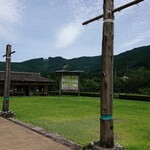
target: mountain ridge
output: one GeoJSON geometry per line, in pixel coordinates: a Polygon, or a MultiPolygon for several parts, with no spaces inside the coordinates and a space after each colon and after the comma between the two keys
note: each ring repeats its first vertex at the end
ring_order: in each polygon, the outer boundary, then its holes
{"type": "MultiPolygon", "coordinates": [[[[38,58],[28,60],[21,62],[12,62],[12,71],[29,72],[38,72],[45,76],[47,76],[52,73],[55,73],[56,70],[60,70],[64,67],[67,67],[64,69],[71,70],[83,70],[85,73],[90,74],[98,74],[100,73],[101,61],[101,56],[84,56],[76,58],[68,59],[58,56],[56,57],[49,57],[48,59],[38,58]]],[[[150,70],[150,45],[146,46],[132,49],[114,56],[114,69],[118,71],[116,72],[120,75],[122,75],[126,73],[126,71],[132,70],[136,70],[140,68],[144,68],[148,70],[150,70]]],[[[0,70],[3,71],[5,67],[4,66],[5,62],[0,62],[0,70]]]]}

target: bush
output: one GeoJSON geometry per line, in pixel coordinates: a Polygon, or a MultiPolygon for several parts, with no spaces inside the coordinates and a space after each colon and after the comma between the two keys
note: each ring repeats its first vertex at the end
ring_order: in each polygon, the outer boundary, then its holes
{"type": "Polygon", "coordinates": [[[119,95],[119,99],[132,100],[145,101],[150,101],[150,96],[146,95],[139,95],[133,94],[135,95],[131,94],[119,94],[118,97],[119,95]]]}
{"type": "Polygon", "coordinates": [[[100,97],[100,93],[96,92],[80,92],[81,97],[82,96],[95,97],[100,97]]]}
{"type": "Polygon", "coordinates": [[[145,88],[144,89],[140,89],[137,91],[141,94],[148,95],[150,95],[150,88],[145,88]]]}

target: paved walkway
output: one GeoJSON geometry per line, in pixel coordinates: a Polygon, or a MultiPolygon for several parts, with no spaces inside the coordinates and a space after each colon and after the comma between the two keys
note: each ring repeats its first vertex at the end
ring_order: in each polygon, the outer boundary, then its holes
{"type": "Polygon", "coordinates": [[[55,142],[45,137],[26,128],[16,124],[11,121],[5,119],[0,117],[0,150],[70,150],[69,148],[65,147],[65,146],[55,142]]]}

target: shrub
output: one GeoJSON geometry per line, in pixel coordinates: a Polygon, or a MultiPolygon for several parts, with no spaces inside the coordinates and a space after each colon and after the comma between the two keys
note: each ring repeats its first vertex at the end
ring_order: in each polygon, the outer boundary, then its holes
{"type": "Polygon", "coordinates": [[[150,96],[146,95],[139,95],[133,94],[135,95],[131,94],[119,94],[118,97],[119,95],[119,99],[132,100],[145,101],[150,101],[150,96]]]}

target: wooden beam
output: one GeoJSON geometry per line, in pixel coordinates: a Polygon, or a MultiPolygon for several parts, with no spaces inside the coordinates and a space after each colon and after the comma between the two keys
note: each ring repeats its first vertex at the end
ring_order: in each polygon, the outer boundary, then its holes
{"type": "MultiPolygon", "coordinates": [[[[111,11],[114,13],[122,10],[131,6],[139,3],[145,0],[136,0],[134,1],[119,7],[111,11]]],[[[90,23],[100,19],[104,17],[103,13],[102,15],[100,15],[91,19],[86,21],[83,23],[82,24],[82,25],[86,25],[90,23]]]]}

